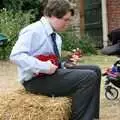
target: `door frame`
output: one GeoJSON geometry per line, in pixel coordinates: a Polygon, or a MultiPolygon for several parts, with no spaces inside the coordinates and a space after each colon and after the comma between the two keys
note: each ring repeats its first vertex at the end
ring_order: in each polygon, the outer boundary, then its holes
{"type": "MultiPolygon", "coordinates": [[[[102,35],[103,41],[103,47],[104,47],[108,46],[108,36],[107,38],[108,32],[108,24],[107,9],[107,0],[101,0],[101,6],[102,20],[102,27],[103,37],[102,35]]],[[[84,4],[85,4],[84,0],[80,0],[80,32],[81,36],[84,36],[85,30],[85,10],[84,12],[85,8],[84,4]]]]}

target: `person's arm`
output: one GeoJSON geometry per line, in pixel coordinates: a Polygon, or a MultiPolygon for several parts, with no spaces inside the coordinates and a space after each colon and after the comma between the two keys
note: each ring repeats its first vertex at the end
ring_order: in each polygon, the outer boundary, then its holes
{"type": "MultiPolygon", "coordinates": [[[[52,74],[55,70],[55,68],[56,66],[52,64],[51,63],[50,61],[44,62],[39,60],[33,56],[32,55],[32,50],[31,52],[32,48],[31,47],[33,42],[35,42],[40,41],[37,39],[40,39],[40,36],[39,36],[35,33],[31,31],[28,32],[20,34],[19,38],[18,39],[18,40],[13,48],[10,56],[10,60],[19,66],[24,72],[28,72],[28,71],[32,73],[38,74],[39,73],[45,73],[50,74],[48,73],[52,74]]],[[[41,45],[42,43],[42,37],[41,39],[41,45]]]]}

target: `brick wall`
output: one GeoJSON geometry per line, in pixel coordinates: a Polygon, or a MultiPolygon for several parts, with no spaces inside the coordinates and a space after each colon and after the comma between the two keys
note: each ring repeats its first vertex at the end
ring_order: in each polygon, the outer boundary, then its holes
{"type": "Polygon", "coordinates": [[[119,27],[120,27],[120,0],[107,0],[107,4],[108,18],[108,31],[110,31],[119,27]]]}

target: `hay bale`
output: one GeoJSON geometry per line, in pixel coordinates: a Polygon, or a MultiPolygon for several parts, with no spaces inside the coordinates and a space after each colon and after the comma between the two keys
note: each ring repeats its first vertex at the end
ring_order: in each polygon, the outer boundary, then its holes
{"type": "Polygon", "coordinates": [[[71,112],[71,99],[66,97],[49,97],[40,95],[36,95],[29,93],[26,92],[22,90],[23,91],[17,91],[13,93],[11,93],[4,95],[0,95],[0,120],[69,120],[69,119],[71,112]]]}

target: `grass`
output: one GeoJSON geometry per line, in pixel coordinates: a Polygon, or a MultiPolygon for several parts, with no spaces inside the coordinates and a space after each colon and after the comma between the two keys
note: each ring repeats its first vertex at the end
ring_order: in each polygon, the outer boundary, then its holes
{"type": "Polygon", "coordinates": [[[90,56],[85,56],[82,58],[81,59],[80,63],[87,64],[95,64],[100,66],[101,68],[102,69],[106,67],[110,67],[110,65],[111,65],[116,61],[117,57],[113,56],[107,56],[103,55],[105,56],[101,55],[92,55],[90,56]]]}

